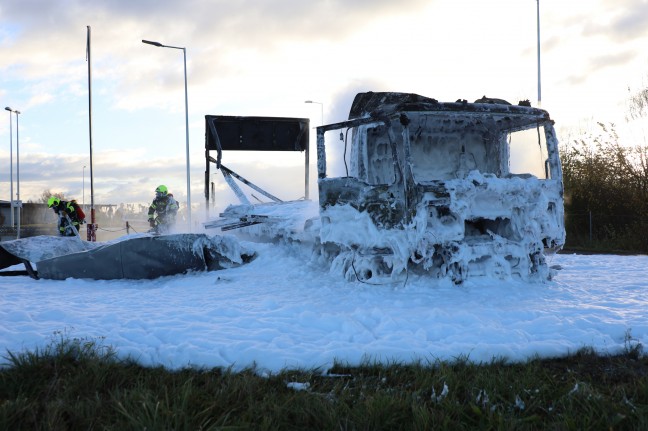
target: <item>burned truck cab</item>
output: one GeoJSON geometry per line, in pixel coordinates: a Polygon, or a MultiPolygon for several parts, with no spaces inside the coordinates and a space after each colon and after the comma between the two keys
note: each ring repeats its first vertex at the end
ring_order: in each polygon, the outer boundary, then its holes
{"type": "Polygon", "coordinates": [[[483,276],[506,278],[513,276],[528,280],[544,280],[552,275],[545,257],[561,248],[565,242],[562,172],[553,122],[546,111],[531,107],[528,102],[512,105],[500,99],[482,98],[471,104],[464,100],[448,103],[409,93],[358,93],[352,105],[348,121],[317,127],[318,178],[322,249],[333,261],[332,269],[343,273],[346,278],[364,281],[383,278],[396,279],[411,270],[460,283],[470,277],[483,276]],[[327,176],[326,137],[339,134],[343,147],[344,177],[327,176]]]}

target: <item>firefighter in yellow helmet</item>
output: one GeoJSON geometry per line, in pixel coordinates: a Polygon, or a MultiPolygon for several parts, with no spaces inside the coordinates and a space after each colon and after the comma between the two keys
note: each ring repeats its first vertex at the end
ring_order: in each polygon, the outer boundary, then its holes
{"type": "Polygon", "coordinates": [[[58,230],[60,236],[74,236],[78,235],[79,229],[84,221],[84,215],[74,200],[70,201],[61,200],[59,197],[51,196],[47,203],[49,208],[52,208],[58,217],[58,230]]]}
{"type": "Polygon", "coordinates": [[[168,188],[164,185],[160,185],[155,190],[155,197],[150,206],[148,212],[148,218],[150,226],[154,231],[159,233],[164,232],[168,232],[173,224],[175,223],[175,219],[178,209],[178,203],[168,191],[168,188]]]}

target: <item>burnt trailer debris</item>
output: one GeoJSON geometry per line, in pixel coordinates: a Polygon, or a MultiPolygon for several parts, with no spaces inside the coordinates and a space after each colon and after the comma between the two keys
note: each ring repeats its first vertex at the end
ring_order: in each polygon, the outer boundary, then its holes
{"type": "Polygon", "coordinates": [[[503,278],[513,275],[526,279],[545,279],[551,276],[545,255],[559,250],[565,242],[562,172],[553,122],[547,112],[522,102],[517,107],[499,99],[483,98],[472,103],[463,100],[446,104],[413,93],[359,93],[353,102],[348,121],[317,127],[317,147],[319,198],[321,225],[319,236],[323,253],[331,257],[333,270],[340,271],[349,279],[367,280],[378,277],[397,277],[409,269],[440,277],[448,277],[458,283],[471,276],[493,276],[503,278]],[[344,155],[346,176],[334,178],[327,176],[326,132],[341,131],[340,136],[348,150],[344,155]]]}
{"type": "Polygon", "coordinates": [[[167,235],[133,234],[103,243],[81,241],[80,237],[66,237],[36,236],[22,239],[0,242],[0,270],[23,263],[26,271],[0,271],[0,275],[28,275],[34,278],[61,280],[71,278],[101,280],[130,279],[134,280],[149,279],[187,273],[191,271],[212,271],[239,266],[251,262],[256,256],[255,252],[242,246],[234,237],[199,234],[171,234],[167,235]]]}

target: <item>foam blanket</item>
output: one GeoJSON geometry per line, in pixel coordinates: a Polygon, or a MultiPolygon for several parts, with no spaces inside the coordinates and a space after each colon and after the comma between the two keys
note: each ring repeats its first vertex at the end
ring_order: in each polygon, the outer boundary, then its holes
{"type": "Polygon", "coordinates": [[[70,238],[41,236],[10,241],[0,243],[0,269],[22,262],[32,263],[36,265],[38,278],[52,279],[83,278],[102,280],[121,279],[151,279],[159,277],[185,273],[189,271],[209,271],[241,265],[254,259],[254,252],[244,249],[235,238],[228,236],[210,236],[203,234],[176,234],[156,236],[142,234],[123,237],[117,240],[105,243],[94,243],[82,241],[78,238],[70,238]]]}

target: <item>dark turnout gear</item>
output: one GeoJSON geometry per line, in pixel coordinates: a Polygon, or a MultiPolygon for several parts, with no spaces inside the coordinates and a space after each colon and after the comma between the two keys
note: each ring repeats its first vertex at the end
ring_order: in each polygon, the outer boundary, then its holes
{"type": "Polygon", "coordinates": [[[166,186],[161,185],[156,188],[156,196],[149,208],[148,215],[149,224],[153,228],[167,230],[175,223],[175,219],[178,209],[178,205],[172,194],[169,194],[166,186]]]}
{"type": "Polygon", "coordinates": [[[48,207],[53,209],[58,216],[58,227],[59,235],[64,236],[73,236],[77,235],[81,224],[85,221],[77,210],[75,201],[64,201],[57,197],[53,196],[48,199],[48,207]]]}

